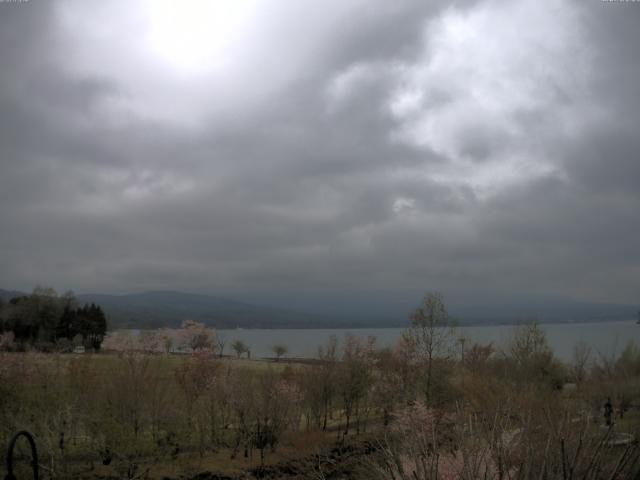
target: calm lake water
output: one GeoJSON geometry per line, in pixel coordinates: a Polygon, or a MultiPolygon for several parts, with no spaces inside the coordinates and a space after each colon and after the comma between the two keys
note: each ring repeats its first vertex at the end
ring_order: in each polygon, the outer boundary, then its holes
{"type": "MultiPolygon", "coordinates": [[[[331,336],[336,335],[341,342],[348,333],[362,337],[375,336],[380,347],[393,345],[405,329],[399,328],[362,328],[360,329],[258,329],[218,330],[218,334],[226,340],[225,354],[233,354],[230,344],[238,338],[250,346],[253,358],[272,357],[271,347],[275,344],[285,344],[289,350],[288,357],[316,357],[318,346],[326,344],[331,336]]],[[[621,352],[631,339],[640,344],[640,326],[633,321],[618,321],[614,322],[558,324],[545,324],[540,326],[546,331],[548,341],[557,356],[564,360],[571,360],[574,347],[578,342],[584,342],[591,346],[594,355],[610,356],[621,352]]],[[[459,327],[458,334],[462,334],[472,342],[487,343],[492,342],[499,349],[507,344],[514,331],[515,326],[503,325],[459,327]]]]}

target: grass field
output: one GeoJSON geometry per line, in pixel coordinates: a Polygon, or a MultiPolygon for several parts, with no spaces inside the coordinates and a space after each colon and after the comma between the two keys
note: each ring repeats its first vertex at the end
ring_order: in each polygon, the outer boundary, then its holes
{"type": "MultiPolygon", "coordinates": [[[[340,349],[316,361],[222,358],[206,352],[193,354],[147,354],[138,352],[70,354],[0,353],[0,448],[3,452],[12,433],[25,428],[36,436],[42,469],[47,478],[292,478],[305,478],[404,479],[398,469],[420,472],[438,462],[454,476],[418,476],[422,479],[474,478],[465,468],[472,460],[489,472],[487,479],[497,478],[500,467],[515,471],[553,469],[547,478],[562,478],[562,468],[584,469],[594,464],[614,480],[633,473],[634,463],[619,458],[636,459],[640,469],[640,451],[637,442],[611,448],[602,432],[604,402],[609,396],[614,407],[612,435],[626,432],[638,438],[640,419],[640,353],[628,349],[612,363],[594,363],[576,373],[575,366],[563,364],[546,351],[510,357],[494,355],[488,346],[469,348],[464,364],[457,360],[435,359],[428,383],[426,364],[406,349],[377,351],[360,339],[352,339],[340,349]],[[197,477],[207,471],[218,477],[197,477]]],[[[25,460],[24,445],[17,452],[25,460]]]]}

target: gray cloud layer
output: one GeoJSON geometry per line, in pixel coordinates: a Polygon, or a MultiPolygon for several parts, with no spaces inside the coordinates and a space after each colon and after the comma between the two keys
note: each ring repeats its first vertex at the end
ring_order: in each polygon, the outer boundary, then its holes
{"type": "Polygon", "coordinates": [[[562,0],[489,0],[448,2],[392,2],[332,1],[313,4],[288,1],[256,3],[216,52],[203,52],[195,65],[182,66],[149,50],[144,34],[150,27],[146,3],[67,1],[52,2],[0,3],[0,286],[24,288],[41,283],[84,291],[112,292],[164,288],[206,292],[229,291],[445,291],[511,294],[554,294],[585,300],[636,302],[640,283],[640,161],[640,65],[637,60],[639,4],[562,0]]]}

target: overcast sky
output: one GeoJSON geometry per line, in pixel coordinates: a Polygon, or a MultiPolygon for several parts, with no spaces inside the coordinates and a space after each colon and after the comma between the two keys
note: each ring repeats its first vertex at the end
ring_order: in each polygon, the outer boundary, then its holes
{"type": "Polygon", "coordinates": [[[0,288],[30,289],[40,283],[62,290],[111,293],[164,289],[209,293],[246,292],[311,295],[332,292],[416,292],[434,290],[479,296],[555,295],[578,300],[637,303],[640,283],[640,3],[591,0],[366,1],[362,0],[282,1],[42,1],[0,2],[0,288]]]}

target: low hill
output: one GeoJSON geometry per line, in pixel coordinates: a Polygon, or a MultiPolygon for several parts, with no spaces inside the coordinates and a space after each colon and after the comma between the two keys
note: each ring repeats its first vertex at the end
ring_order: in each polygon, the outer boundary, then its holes
{"type": "Polygon", "coordinates": [[[106,313],[109,321],[110,328],[138,328],[177,327],[186,319],[196,320],[218,328],[309,328],[323,326],[335,326],[335,322],[329,321],[323,317],[256,305],[205,295],[192,294],[172,291],[152,291],[140,293],[123,295],[89,294],[77,295],[79,302],[95,303],[100,305],[106,313]]]}
{"type": "MultiPolygon", "coordinates": [[[[320,295],[307,298],[297,295],[242,296],[250,301],[234,300],[221,297],[172,291],[151,291],[140,293],[120,295],[98,294],[81,294],[76,296],[80,303],[96,303],[102,307],[107,317],[110,328],[144,328],[177,327],[186,319],[196,320],[218,328],[346,328],[369,327],[404,327],[408,325],[408,316],[418,304],[419,296],[407,294],[403,297],[365,294],[358,296],[343,292],[342,296],[320,295]]],[[[556,298],[528,298],[488,299],[480,303],[465,297],[453,297],[447,304],[450,314],[460,325],[501,324],[511,324],[533,319],[543,323],[585,322],[636,319],[638,307],[630,305],[589,303],[556,298]]],[[[11,298],[27,294],[19,291],[0,289],[0,298],[6,302],[11,298]]]]}
{"type": "Polygon", "coordinates": [[[0,299],[5,300],[3,301],[8,301],[12,298],[20,296],[27,295],[26,293],[18,291],[12,290],[8,290],[0,289],[0,299]]]}

